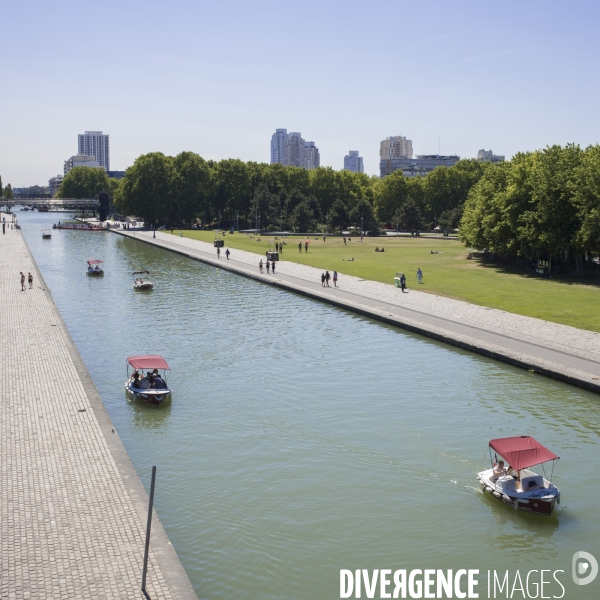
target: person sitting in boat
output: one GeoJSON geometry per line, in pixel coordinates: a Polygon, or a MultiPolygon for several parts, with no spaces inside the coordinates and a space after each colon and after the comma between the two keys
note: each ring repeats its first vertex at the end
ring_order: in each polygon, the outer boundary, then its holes
{"type": "Polygon", "coordinates": [[[92,273],[93,271],[93,269],[91,265],[89,266],[88,267],[88,273],[92,273]]]}
{"type": "Polygon", "coordinates": [[[98,265],[97,264],[94,268],[94,271],[98,271],[100,270],[98,265]]]}
{"type": "Polygon", "coordinates": [[[138,388],[140,387],[140,378],[139,371],[135,370],[131,378],[132,383],[133,387],[138,388]]]}
{"type": "Polygon", "coordinates": [[[148,372],[145,377],[143,377],[140,381],[140,386],[139,384],[140,389],[149,389],[151,386],[152,382],[151,378],[151,374],[152,373],[148,372]]]}
{"type": "Polygon", "coordinates": [[[503,460],[499,460],[497,464],[495,465],[493,469],[494,479],[496,480],[500,477],[504,475],[508,475],[512,470],[510,467],[507,469],[503,460]]]}
{"type": "Polygon", "coordinates": [[[154,369],[153,373],[152,374],[154,383],[153,387],[156,389],[163,389],[167,388],[166,383],[160,375],[157,369],[154,369]]]}

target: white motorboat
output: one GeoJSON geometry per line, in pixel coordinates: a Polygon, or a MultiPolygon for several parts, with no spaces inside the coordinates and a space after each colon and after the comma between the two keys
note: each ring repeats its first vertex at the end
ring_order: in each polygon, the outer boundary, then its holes
{"type": "Polygon", "coordinates": [[[493,439],[489,443],[492,468],[477,474],[477,478],[484,490],[503,503],[513,507],[514,509],[549,517],[560,502],[560,490],[551,482],[554,466],[559,457],[530,436],[517,436],[513,437],[493,439]],[[552,461],[551,475],[547,476],[544,468],[544,476],[536,473],[529,468],[552,461]],[[511,467],[504,469],[504,461],[511,467]]]}
{"type": "Polygon", "coordinates": [[[133,272],[133,290],[138,291],[145,291],[152,290],[154,286],[152,282],[140,276],[149,275],[149,271],[145,270],[141,271],[133,272]]]}
{"type": "Polygon", "coordinates": [[[42,238],[45,239],[50,239],[51,237],[51,230],[48,228],[44,228],[46,229],[42,229],[42,238]]]}
{"type": "Polygon", "coordinates": [[[86,272],[88,276],[104,276],[104,271],[101,266],[104,261],[99,259],[87,260],[88,267],[86,272]]]}
{"type": "Polygon", "coordinates": [[[127,358],[127,379],[125,383],[125,388],[126,392],[135,398],[156,406],[160,406],[165,400],[171,399],[172,392],[168,386],[167,381],[170,369],[164,358],[158,355],[145,355],[141,356],[132,356],[127,358]],[[130,366],[133,371],[130,373],[130,366]]]}

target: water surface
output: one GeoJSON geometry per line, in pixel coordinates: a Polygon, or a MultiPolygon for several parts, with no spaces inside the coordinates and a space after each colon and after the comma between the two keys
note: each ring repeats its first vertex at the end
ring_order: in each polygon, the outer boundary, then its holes
{"type": "Polygon", "coordinates": [[[600,557],[600,521],[597,514],[600,495],[600,406],[597,395],[356,316],[340,309],[264,285],[116,234],[54,231],[51,241],[41,239],[41,227],[64,218],[64,214],[17,213],[31,250],[139,475],[147,487],[152,464],[157,466],[156,509],[200,598],[339,598],[339,569],[472,568],[501,570],[562,569],[567,598],[598,598],[600,579],[585,588],[571,582],[571,556],[581,549],[600,557]],[[516,513],[479,493],[474,475],[489,465],[488,439],[519,434],[531,434],[561,456],[554,475],[564,500],[557,518],[547,519],[516,513]],[[127,400],[123,388],[127,355],[161,353],[172,367],[173,402],[158,409],[127,400]],[[156,290],[145,294],[131,291],[131,271],[149,268],[156,290]],[[87,278],[85,272],[87,258],[105,259],[105,278],[87,278]]]}

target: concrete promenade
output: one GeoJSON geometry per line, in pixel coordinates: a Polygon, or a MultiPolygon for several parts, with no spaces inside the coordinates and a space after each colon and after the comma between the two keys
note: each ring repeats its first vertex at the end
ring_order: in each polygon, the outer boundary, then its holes
{"type": "MultiPolygon", "coordinates": [[[[596,333],[472,304],[410,289],[404,294],[394,286],[360,279],[340,273],[339,288],[323,288],[319,279],[327,264],[321,269],[286,261],[286,254],[297,252],[297,243],[289,243],[277,265],[276,274],[259,274],[258,261],[265,256],[231,248],[231,258],[227,261],[222,247],[220,260],[211,244],[160,232],[153,239],[152,232],[111,230],[115,233],[138,239],[231,271],[314,298],[405,329],[600,393],[600,335],[596,333]]],[[[409,286],[417,288],[416,280],[412,286],[410,277],[409,286]]]]}
{"type": "MultiPolygon", "coordinates": [[[[5,599],[142,599],[141,583],[148,498],[47,289],[19,230],[8,229],[0,238],[0,446],[0,598],[5,599]],[[31,272],[34,279],[33,289],[20,290],[20,271],[26,275],[31,272]]],[[[150,560],[146,586],[150,599],[198,599],[155,513],[153,517],[150,560]]]]}

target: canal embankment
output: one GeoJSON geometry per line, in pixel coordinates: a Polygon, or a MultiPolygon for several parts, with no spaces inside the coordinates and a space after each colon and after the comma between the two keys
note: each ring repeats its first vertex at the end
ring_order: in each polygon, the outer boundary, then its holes
{"type": "Polygon", "coordinates": [[[597,333],[477,305],[410,289],[407,294],[392,286],[347,275],[340,273],[339,287],[322,287],[320,277],[326,266],[320,269],[283,260],[278,262],[275,274],[259,273],[258,262],[263,256],[234,248],[228,260],[222,248],[220,259],[211,244],[162,232],[134,231],[112,230],[113,232],[167,249],[214,266],[315,299],[412,332],[596,392],[600,392],[600,337],[597,333]]]}
{"type": "MultiPolygon", "coordinates": [[[[0,387],[3,397],[0,405],[1,453],[0,560],[2,567],[0,596],[8,598],[143,598],[141,584],[148,497],[30,252],[20,230],[11,229],[0,235],[0,387]],[[21,285],[21,273],[25,274],[25,290],[21,285]],[[27,280],[29,273],[34,278],[31,287],[27,280]]],[[[151,598],[191,600],[198,598],[156,514],[154,513],[146,589],[151,598]]]]}

